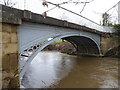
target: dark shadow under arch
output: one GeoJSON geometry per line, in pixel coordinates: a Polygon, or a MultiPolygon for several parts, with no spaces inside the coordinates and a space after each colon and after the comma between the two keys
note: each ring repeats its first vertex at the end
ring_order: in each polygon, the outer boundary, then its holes
{"type": "Polygon", "coordinates": [[[74,45],[78,52],[79,53],[92,54],[100,54],[99,49],[95,42],[92,40],[86,37],[80,36],[72,36],[63,38],[61,38],[68,41],[74,45]],[[77,47],[76,48],[76,46],[77,46],[77,47]]]}

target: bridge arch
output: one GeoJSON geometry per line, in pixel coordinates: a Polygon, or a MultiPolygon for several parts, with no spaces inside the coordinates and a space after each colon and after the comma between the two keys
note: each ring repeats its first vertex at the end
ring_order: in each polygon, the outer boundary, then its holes
{"type": "Polygon", "coordinates": [[[56,37],[51,40],[50,39],[50,43],[48,40],[48,44],[47,42],[40,51],[50,44],[57,40],[62,39],[66,40],[75,46],[79,46],[78,47],[78,48],[76,47],[74,48],[80,49],[79,48],[79,47],[83,46],[84,49],[87,49],[86,52],[79,52],[81,53],[94,54],[99,54],[100,52],[100,47],[97,43],[96,41],[89,37],[83,36],[81,34],[81,36],[78,34],[70,34],[68,35],[60,36],[56,37]],[[95,50],[92,52],[88,52],[88,49],[96,49],[96,52],[95,50]]]}
{"type": "Polygon", "coordinates": [[[77,50],[81,53],[98,54],[100,53],[100,35],[87,31],[82,30],[82,27],[80,31],[80,29],[76,29],[63,27],[48,25],[36,23],[28,22],[23,22],[18,28],[18,33],[19,49],[19,55],[20,71],[20,78],[22,79],[23,76],[27,70],[28,67],[30,63],[33,59],[40,51],[53,42],[60,39],[64,39],[70,42],[76,46],[77,46],[77,50]],[[27,51],[27,57],[28,55],[26,62],[25,60],[25,64],[21,58],[22,55],[26,53],[27,51]],[[31,49],[33,50],[31,54],[28,53],[28,49],[29,50],[31,49]],[[48,40],[48,38],[53,38],[50,40],[48,40]],[[32,49],[34,48],[34,45],[36,49],[32,49]],[[45,43],[42,43],[43,42],[45,43]],[[24,64],[21,64],[22,63],[24,64]]]}
{"type": "MultiPolygon", "coordinates": [[[[70,43],[75,44],[76,46],[80,46],[78,47],[79,50],[79,47],[82,48],[85,47],[86,48],[86,52],[84,52],[84,53],[91,53],[91,52],[87,52],[90,51],[88,48],[91,48],[94,49],[92,47],[89,47],[89,45],[94,45],[95,47],[94,47],[96,51],[95,53],[92,53],[92,54],[99,54],[100,53],[100,48],[99,46],[95,40],[93,40],[91,37],[87,37],[83,35],[80,36],[80,34],[77,34],[75,33],[76,34],[58,35],[54,37],[53,36],[51,40],[48,41],[39,47],[30,57],[30,58],[28,58],[27,62],[24,65],[23,69],[20,71],[20,78],[22,78],[27,70],[27,69],[32,60],[33,60],[36,55],[42,50],[43,50],[44,48],[55,41],[60,39],[64,39],[70,42],[70,43]],[[83,42],[83,40],[81,39],[88,40],[83,42]],[[81,42],[83,42],[82,45],[81,42]],[[76,39],[76,38],[78,38],[76,39]],[[82,47],[82,46],[84,46],[82,47]],[[97,52],[97,53],[96,53],[97,52]]],[[[49,38],[51,38],[50,36],[49,38]]],[[[83,53],[82,51],[81,53],[83,53]]],[[[48,38],[47,38],[48,39],[48,38]]]]}

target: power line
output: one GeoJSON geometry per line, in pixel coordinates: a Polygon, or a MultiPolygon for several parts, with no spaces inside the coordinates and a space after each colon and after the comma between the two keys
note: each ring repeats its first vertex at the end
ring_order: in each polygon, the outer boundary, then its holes
{"type": "Polygon", "coordinates": [[[50,5],[55,5],[55,6],[67,11],[74,14],[83,18],[95,24],[99,25],[101,25],[97,23],[83,16],[72,11],[60,6],[59,4],[55,4],[47,1],[47,3],[52,4],[50,5]]]}
{"type": "Polygon", "coordinates": [[[105,12],[106,13],[119,4],[118,3],[120,3],[120,1],[112,7],[105,12]]]}

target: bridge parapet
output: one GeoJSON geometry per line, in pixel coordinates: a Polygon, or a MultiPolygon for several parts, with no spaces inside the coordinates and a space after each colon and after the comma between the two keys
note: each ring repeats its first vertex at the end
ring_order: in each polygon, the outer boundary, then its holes
{"type": "MultiPolygon", "coordinates": [[[[85,31],[90,32],[101,35],[102,36],[106,36],[110,35],[110,33],[102,32],[98,30],[91,28],[81,25],[69,22],[63,20],[59,20],[51,17],[46,17],[45,19],[42,15],[33,13],[30,11],[25,10],[21,10],[9,7],[7,7],[3,5],[2,6],[2,10],[1,8],[2,16],[2,22],[7,23],[14,24],[18,24],[18,25],[22,24],[23,21],[25,21],[37,23],[43,24],[56,26],[61,27],[74,29],[78,30],[82,30],[85,31]]],[[[107,26],[106,28],[108,28],[107,26]]]]}

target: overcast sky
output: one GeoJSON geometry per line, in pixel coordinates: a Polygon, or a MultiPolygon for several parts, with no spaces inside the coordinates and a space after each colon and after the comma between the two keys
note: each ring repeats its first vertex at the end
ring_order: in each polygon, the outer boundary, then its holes
{"type": "MultiPolygon", "coordinates": [[[[86,5],[86,6],[84,10],[81,14],[82,15],[98,23],[100,23],[102,13],[104,13],[106,11],[118,2],[120,1],[120,0],[94,0],[94,1],[86,5]]],[[[41,14],[42,13],[47,10],[48,10],[53,7],[55,6],[49,5],[48,4],[48,8],[44,7],[43,8],[42,1],[44,0],[26,0],[26,4],[25,2],[24,4],[25,0],[18,0],[18,4],[17,7],[23,9],[27,9],[33,12],[41,14]]],[[[80,23],[78,22],[80,22],[80,18],[78,21],[78,16],[74,15],[71,14],[65,11],[58,8],[55,9],[47,13],[47,15],[53,17],[61,19],[64,19],[70,21],[68,20],[72,21],[80,23]]],[[[77,13],[81,13],[80,12],[84,4],[77,4],[79,5],[71,4],[67,4],[65,5],[61,5],[64,7],[77,13]]],[[[67,0],[46,0],[54,3],[59,3],[63,1],[69,1],[67,0]]],[[[81,1],[87,1],[85,0],[78,0],[81,1]]],[[[90,0],[86,0],[88,1],[90,0]]]]}
{"type": "MultiPolygon", "coordinates": [[[[120,0],[95,0],[91,2],[92,3],[87,4],[84,10],[81,14],[82,15],[98,23],[100,23],[102,13],[104,13],[106,11],[118,2],[120,1],[120,0]]],[[[44,0],[13,0],[15,3],[15,1],[17,2],[16,7],[22,9],[26,9],[36,13],[39,13],[40,14],[47,10],[48,10],[53,7],[55,6],[51,5],[48,4],[48,8],[47,8],[42,5],[42,1],[44,0]]],[[[81,23],[82,19],[82,18],[72,14],[63,10],[59,8],[55,8],[54,10],[47,12],[47,14],[48,16],[57,18],[66,20],[77,23],[81,23]]],[[[67,4],[65,5],[61,5],[64,7],[77,13],[80,14],[80,12],[84,4],[77,4],[79,5],[71,4],[67,4]]],[[[70,1],[68,0],[46,0],[54,3],[59,3],[63,1],[70,1]]],[[[85,0],[78,0],[81,1],[87,1],[85,0]]],[[[115,14],[114,11],[113,14],[115,14]]],[[[86,0],[89,1],[91,0],[86,0]]],[[[73,0],[75,1],[77,0],[73,0]]]]}

